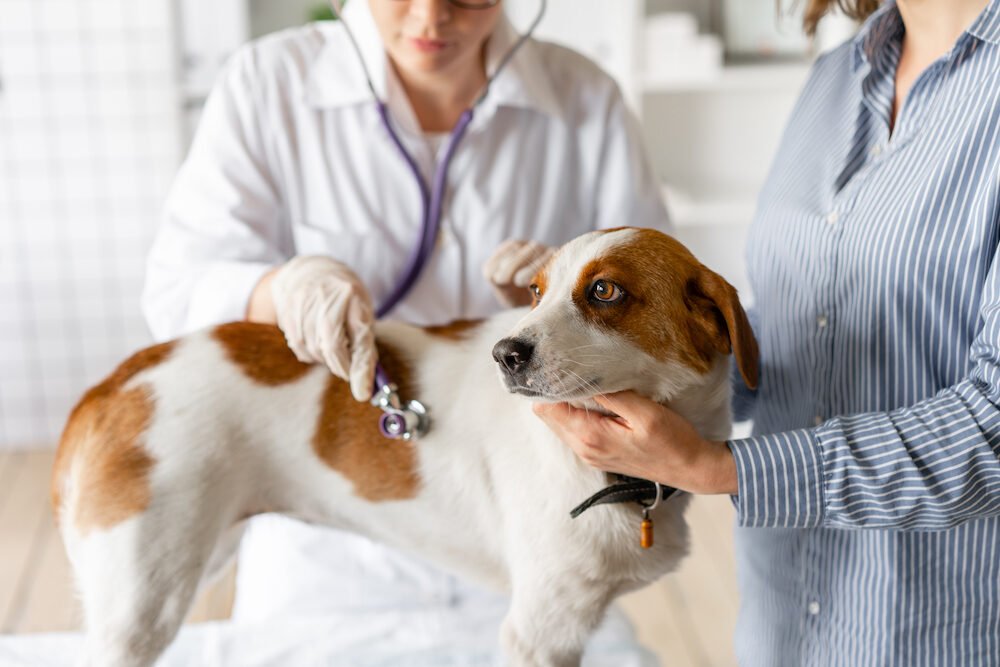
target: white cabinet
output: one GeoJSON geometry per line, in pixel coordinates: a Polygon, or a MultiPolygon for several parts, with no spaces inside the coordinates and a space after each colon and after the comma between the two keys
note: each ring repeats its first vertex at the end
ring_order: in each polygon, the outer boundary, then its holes
{"type": "Polygon", "coordinates": [[[326,6],[324,0],[214,0],[207,2],[200,0],[176,0],[180,26],[179,43],[181,53],[183,89],[188,99],[196,103],[208,94],[219,70],[230,56],[239,46],[256,37],[307,22],[312,11],[326,6]]]}
{"type": "MultiPolygon", "coordinates": [[[[640,0],[626,0],[609,3],[605,0],[548,0],[546,12],[535,34],[539,38],[567,45],[586,55],[597,63],[617,80],[627,98],[634,101],[638,84],[638,50],[645,3],[640,0]]],[[[522,32],[529,27],[540,6],[540,0],[504,0],[508,15],[517,30],[522,32]]]]}
{"type": "Polygon", "coordinates": [[[190,139],[197,126],[203,104],[220,70],[233,52],[243,44],[254,38],[289,27],[306,23],[312,11],[325,6],[324,0],[212,0],[208,2],[201,0],[174,0],[177,4],[179,29],[177,41],[180,49],[181,77],[180,81],[183,97],[185,146],[190,139]]]}
{"type": "Polygon", "coordinates": [[[247,0],[178,0],[179,40],[181,54],[183,92],[190,98],[204,98],[210,89],[219,70],[231,53],[250,38],[250,28],[249,5],[247,0]]]}

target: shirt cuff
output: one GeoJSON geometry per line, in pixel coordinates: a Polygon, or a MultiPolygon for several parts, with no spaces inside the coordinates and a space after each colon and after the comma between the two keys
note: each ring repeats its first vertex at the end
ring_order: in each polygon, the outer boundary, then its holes
{"type": "Polygon", "coordinates": [[[805,429],[780,433],[727,441],[735,459],[738,479],[738,494],[733,498],[737,513],[738,525],[742,527],[813,527],[821,525],[824,515],[824,471],[821,443],[813,430],[805,429]]]}
{"type": "Polygon", "coordinates": [[[195,288],[189,305],[185,330],[190,331],[227,322],[245,320],[247,305],[254,289],[265,273],[274,268],[275,264],[260,262],[217,262],[201,275],[195,288]]]}

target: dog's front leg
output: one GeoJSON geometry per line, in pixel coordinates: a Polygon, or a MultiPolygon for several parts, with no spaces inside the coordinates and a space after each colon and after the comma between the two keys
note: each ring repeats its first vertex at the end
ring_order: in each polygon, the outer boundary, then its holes
{"type": "Polygon", "coordinates": [[[613,591],[608,587],[568,576],[562,573],[553,577],[532,577],[514,581],[511,605],[502,628],[501,641],[510,667],[579,667],[584,647],[591,634],[601,621],[613,596],[613,591]]]}

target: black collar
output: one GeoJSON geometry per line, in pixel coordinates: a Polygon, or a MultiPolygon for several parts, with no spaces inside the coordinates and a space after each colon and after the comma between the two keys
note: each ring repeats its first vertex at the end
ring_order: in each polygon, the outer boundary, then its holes
{"type": "MultiPolygon", "coordinates": [[[[617,481],[588,498],[570,512],[571,518],[575,518],[591,507],[601,504],[635,502],[641,505],[651,504],[656,499],[656,485],[650,481],[620,475],[616,475],[617,481]]],[[[661,499],[665,500],[673,495],[678,489],[661,484],[661,499]]]]}

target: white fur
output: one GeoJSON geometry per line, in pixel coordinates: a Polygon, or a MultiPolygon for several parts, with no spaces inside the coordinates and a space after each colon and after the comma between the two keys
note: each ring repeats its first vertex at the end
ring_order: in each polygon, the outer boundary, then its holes
{"type": "MultiPolygon", "coordinates": [[[[376,335],[415,360],[415,381],[433,418],[431,432],[413,445],[395,441],[372,442],[371,447],[416,447],[421,485],[415,499],[372,503],[353,495],[351,482],[319,461],[311,445],[327,374],[319,365],[293,383],[271,388],[255,383],[227,361],[220,346],[206,332],[185,338],[167,361],[130,380],[152,388],[156,411],[144,444],[156,462],[151,476],[152,502],[145,511],[109,529],[80,534],[69,519],[61,525],[83,599],[88,631],[87,665],[105,667],[151,665],[175,635],[198,587],[229,557],[239,540],[241,521],[254,513],[272,510],[365,535],[416,554],[477,581],[511,593],[511,606],[501,635],[512,666],[578,666],[584,642],[616,596],[649,583],[674,568],[686,551],[685,493],[670,499],[655,510],[656,545],[647,552],[638,545],[640,514],[635,504],[598,506],[572,521],[569,510],[608,483],[607,476],[582,464],[531,412],[529,401],[508,392],[497,379],[491,348],[508,335],[529,336],[538,343],[541,369],[535,385],[584,403],[588,394],[632,388],[675,406],[707,437],[724,438],[729,432],[727,360],[723,357],[705,377],[681,365],[656,361],[621,337],[586,324],[567,297],[579,268],[608,248],[629,238],[628,232],[583,237],[565,247],[550,267],[551,286],[537,309],[508,311],[485,322],[467,341],[448,340],[399,323],[379,323],[376,335]]],[[[74,495],[67,492],[63,517],[73,517],[74,495]]]]}

